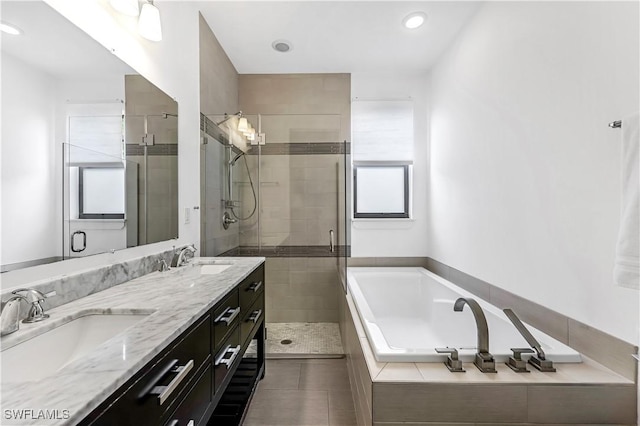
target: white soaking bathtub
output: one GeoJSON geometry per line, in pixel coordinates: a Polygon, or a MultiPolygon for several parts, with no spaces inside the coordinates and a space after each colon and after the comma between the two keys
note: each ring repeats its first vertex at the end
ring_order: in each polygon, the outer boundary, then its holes
{"type": "MultiPolygon", "coordinates": [[[[489,327],[489,351],[497,362],[506,362],[511,353],[510,348],[528,348],[528,344],[500,309],[423,268],[415,267],[349,267],[347,273],[348,287],[376,359],[381,362],[444,362],[446,355],[436,353],[435,347],[451,347],[459,349],[460,359],[465,362],[473,362],[477,344],[477,330],[475,320],[469,306],[465,305],[462,312],[454,312],[453,305],[458,297],[469,297],[475,299],[483,309],[489,327]]],[[[557,363],[581,363],[580,354],[562,343],[525,323],[530,332],[540,343],[548,359],[557,363]]],[[[528,355],[523,353],[523,359],[528,359],[528,355]]]]}

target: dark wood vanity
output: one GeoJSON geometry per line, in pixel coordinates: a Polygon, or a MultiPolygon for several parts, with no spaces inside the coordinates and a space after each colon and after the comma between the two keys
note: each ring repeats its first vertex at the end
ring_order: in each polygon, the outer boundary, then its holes
{"type": "Polygon", "coordinates": [[[241,424],[244,414],[258,382],[264,375],[265,306],[264,301],[264,264],[261,264],[166,348],[86,417],[80,425],[141,425],[194,426],[212,424],[220,426],[241,424]]]}

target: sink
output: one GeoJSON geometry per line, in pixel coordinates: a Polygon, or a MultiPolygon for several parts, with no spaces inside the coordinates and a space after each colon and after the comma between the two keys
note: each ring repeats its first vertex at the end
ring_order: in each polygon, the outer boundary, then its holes
{"type": "Polygon", "coordinates": [[[232,266],[236,264],[236,261],[228,259],[210,258],[204,257],[199,258],[194,258],[194,266],[199,267],[199,273],[205,275],[211,275],[220,273],[232,266]]]}
{"type": "Polygon", "coordinates": [[[194,264],[201,265],[224,265],[231,266],[236,264],[235,260],[224,259],[214,258],[201,257],[203,258],[198,258],[194,259],[194,264]]]}
{"type": "MultiPolygon", "coordinates": [[[[36,381],[49,376],[73,361],[78,359],[90,352],[106,341],[147,317],[150,313],[138,314],[110,314],[88,314],[78,317],[16,345],[2,351],[1,356],[2,383],[9,383],[31,381],[36,381]]],[[[126,346],[123,341],[123,355],[126,351],[126,346]]]]}
{"type": "Polygon", "coordinates": [[[215,274],[222,272],[232,266],[233,265],[227,264],[204,264],[200,266],[200,274],[210,275],[215,274]]]}

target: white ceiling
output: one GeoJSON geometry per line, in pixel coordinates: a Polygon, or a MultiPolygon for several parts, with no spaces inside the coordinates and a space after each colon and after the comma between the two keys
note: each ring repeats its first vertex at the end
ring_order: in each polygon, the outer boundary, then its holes
{"type": "Polygon", "coordinates": [[[306,73],[341,72],[415,73],[427,71],[442,53],[453,41],[459,31],[480,6],[481,2],[451,1],[320,1],[202,1],[200,7],[202,14],[239,73],[306,73]],[[426,24],[415,30],[407,30],[402,24],[403,18],[414,11],[425,11],[428,16],[426,24]],[[292,43],[293,49],[287,53],[276,52],[270,45],[277,39],[284,39],[292,43]]]}
{"type": "Polygon", "coordinates": [[[1,39],[2,50],[45,72],[58,77],[64,77],[94,75],[109,75],[138,74],[134,70],[45,3],[40,1],[11,1],[1,0],[0,5],[0,10],[3,21],[19,27],[24,33],[19,36],[11,36],[3,33],[1,39]]]}
{"type": "MultiPolygon", "coordinates": [[[[423,72],[429,69],[482,3],[471,1],[315,1],[302,0],[292,1],[226,1],[203,0],[195,2],[238,71],[243,74],[262,73],[376,72],[381,73],[400,72],[406,74],[423,72]],[[403,28],[402,19],[413,11],[425,11],[428,16],[426,24],[414,31],[403,28]],[[292,42],[293,50],[287,53],[276,52],[270,45],[279,38],[292,42]]],[[[2,20],[18,26],[25,32],[20,37],[1,35],[2,50],[53,75],[62,76],[97,74],[132,74],[133,70],[42,1],[13,1],[1,0],[0,4],[2,20]]],[[[162,12],[161,2],[157,2],[162,12]]],[[[171,16],[163,16],[164,21],[171,16]]]]}

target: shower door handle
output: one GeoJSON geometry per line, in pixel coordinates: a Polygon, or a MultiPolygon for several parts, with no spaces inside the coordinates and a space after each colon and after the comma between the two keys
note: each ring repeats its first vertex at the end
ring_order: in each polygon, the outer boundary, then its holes
{"type": "Polygon", "coordinates": [[[333,253],[335,249],[334,242],[334,230],[329,230],[329,251],[333,253]]]}
{"type": "Polygon", "coordinates": [[[85,232],[83,231],[75,231],[71,236],[71,251],[76,253],[84,251],[86,248],[87,237],[85,232]],[[82,237],[82,248],[76,249],[75,246],[75,236],[77,235],[81,235],[82,237]]]}

